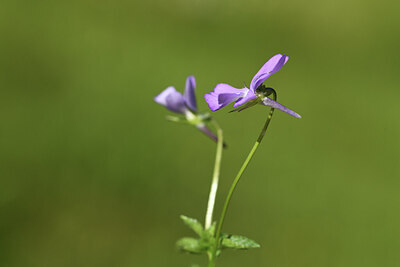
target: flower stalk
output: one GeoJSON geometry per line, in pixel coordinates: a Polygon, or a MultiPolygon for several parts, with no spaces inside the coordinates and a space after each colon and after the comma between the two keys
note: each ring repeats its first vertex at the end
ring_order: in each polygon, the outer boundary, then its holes
{"type": "MultiPolygon", "coordinates": [[[[220,246],[221,240],[221,232],[223,224],[229,205],[231,198],[236,187],[241,177],[254,155],[257,149],[261,142],[264,137],[274,112],[274,108],[271,106],[268,116],[264,125],[255,143],[247,157],[236,176],[231,186],[227,196],[225,202],[218,224],[215,239],[215,245],[211,254],[209,263],[209,267],[214,267],[217,255],[217,252],[220,246]]],[[[277,99],[277,95],[275,90],[272,91],[274,101],[278,100],[277,99]]]]}
{"type": "Polygon", "coordinates": [[[213,118],[211,121],[217,132],[217,145],[215,161],[211,186],[209,196],[207,208],[205,220],[205,228],[206,230],[210,228],[212,224],[213,213],[215,204],[216,195],[218,187],[220,172],[220,168],[222,156],[223,144],[223,132],[218,123],[213,118]]]}

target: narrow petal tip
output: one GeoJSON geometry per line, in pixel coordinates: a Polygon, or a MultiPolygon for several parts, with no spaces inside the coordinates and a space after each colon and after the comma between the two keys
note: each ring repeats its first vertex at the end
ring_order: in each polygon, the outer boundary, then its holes
{"type": "Polygon", "coordinates": [[[296,118],[301,119],[302,118],[301,115],[297,114],[299,113],[293,112],[292,114],[290,113],[287,114],[291,115],[296,118]]]}

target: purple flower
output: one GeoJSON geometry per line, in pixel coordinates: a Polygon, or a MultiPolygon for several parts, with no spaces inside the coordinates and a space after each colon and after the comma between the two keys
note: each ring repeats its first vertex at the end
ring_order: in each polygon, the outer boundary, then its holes
{"type": "MultiPolygon", "coordinates": [[[[195,90],[196,84],[194,76],[188,76],[186,80],[185,90],[183,95],[179,92],[172,86],[168,87],[162,92],[154,98],[154,101],[159,104],[164,106],[171,111],[179,114],[183,114],[185,118],[184,122],[194,125],[201,131],[215,141],[217,141],[217,137],[209,130],[205,124],[205,120],[206,120],[210,117],[203,114],[197,114],[197,107],[195,95],[195,90]]],[[[174,117],[170,117],[171,120],[176,121],[182,121],[181,119],[174,117]]]]}
{"type": "Polygon", "coordinates": [[[250,88],[246,88],[238,89],[223,83],[217,84],[213,91],[209,94],[205,94],[205,99],[210,109],[214,111],[218,110],[228,105],[233,102],[235,102],[233,107],[237,107],[247,103],[246,107],[238,109],[240,111],[256,104],[260,104],[278,109],[287,113],[297,118],[301,118],[300,115],[266,96],[271,92],[267,90],[273,88],[266,88],[262,83],[273,74],[280,70],[280,69],[288,60],[288,56],[279,54],[277,54],[267,61],[252,79],[250,86],[250,88]]]}

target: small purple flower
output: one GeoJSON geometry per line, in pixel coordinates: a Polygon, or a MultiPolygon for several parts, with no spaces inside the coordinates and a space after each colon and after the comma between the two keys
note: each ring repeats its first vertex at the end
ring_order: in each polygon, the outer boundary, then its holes
{"type": "MultiPolygon", "coordinates": [[[[175,113],[182,114],[185,116],[184,122],[194,125],[201,131],[215,141],[217,141],[216,135],[211,132],[206,126],[204,121],[210,117],[203,114],[198,114],[197,110],[197,106],[195,94],[195,90],[196,84],[194,76],[188,76],[186,80],[185,91],[183,95],[179,92],[172,86],[168,87],[162,92],[154,98],[154,101],[159,104],[164,106],[171,111],[175,113]]],[[[176,121],[182,121],[181,119],[174,117],[170,118],[171,120],[176,121]]]]}
{"type": "Polygon", "coordinates": [[[263,82],[273,74],[280,70],[280,69],[288,60],[288,56],[279,54],[277,54],[267,61],[252,79],[250,86],[250,88],[246,88],[238,89],[223,83],[217,84],[213,91],[209,94],[205,94],[205,99],[210,109],[214,111],[218,110],[228,105],[233,102],[236,102],[232,107],[237,107],[247,103],[246,107],[238,109],[239,111],[256,104],[260,104],[278,109],[287,113],[297,118],[301,118],[300,115],[275,101],[267,97],[265,93],[270,89],[263,86],[263,82]]]}

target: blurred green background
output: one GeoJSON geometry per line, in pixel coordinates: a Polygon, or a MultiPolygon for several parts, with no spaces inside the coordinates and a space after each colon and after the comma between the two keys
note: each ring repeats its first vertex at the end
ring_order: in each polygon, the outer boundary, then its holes
{"type": "MultiPolygon", "coordinates": [[[[399,69],[399,1],[268,1],[254,0],[90,1],[28,1],[2,0],[0,6],[0,266],[190,266],[191,262],[205,266],[207,257],[182,254],[175,249],[175,241],[180,237],[193,235],[178,218],[183,214],[203,221],[216,145],[191,127],[166,121],[167,110],[153,102],[153,97],[171,84],[182,92],[187,75],[194,74],[197,80],[198,105],[205,112],[208,108],[202,97],[221,81],[237,87],[250,83],[252,77],[273,54],[282,53],[289,55],[290,61],[265,83],[277,90],[280,102],[302,115],[299,121],[277,110],[265,138],[234,195],[224,228],[225,232],[245,235],[261,243],[262,248],[250,251],[226,251],[218,261],[219,266],[400,266],[400,181],[399,69]]],[[[229,147],[224,153],[219,194],[216,209],[218,216],[229,185],[255,140],[267,114],[267,109],[260,106],[235,114],[222,110],[213,114],[223,127],[229,147]]]]}

